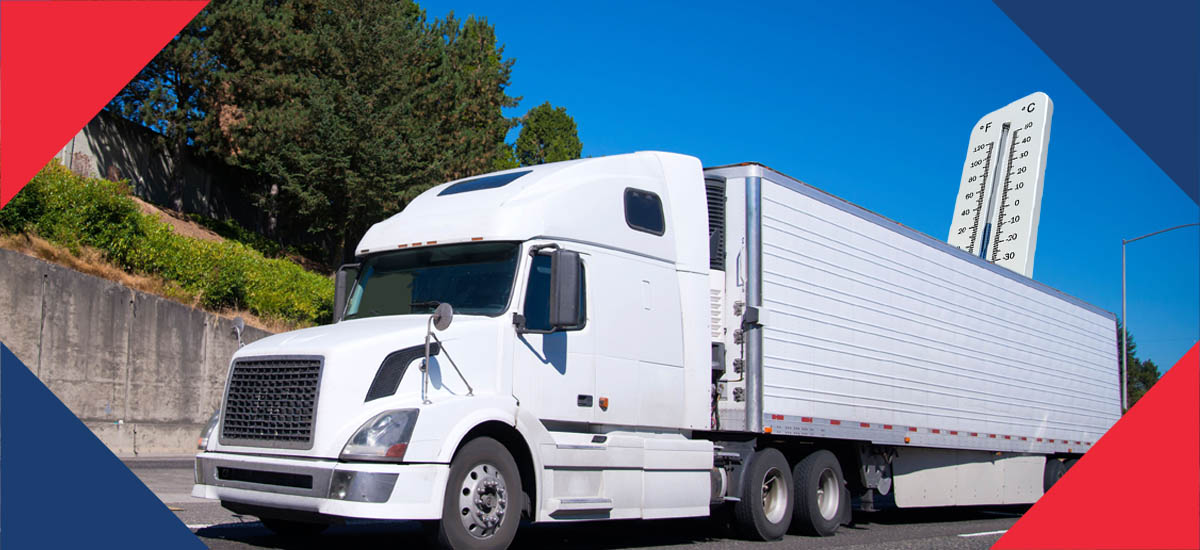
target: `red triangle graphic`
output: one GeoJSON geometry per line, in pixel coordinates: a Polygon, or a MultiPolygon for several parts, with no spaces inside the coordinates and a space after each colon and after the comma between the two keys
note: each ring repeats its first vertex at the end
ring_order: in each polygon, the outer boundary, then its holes
{"type": "Polygon", "coordinates": [[[206,5],[208,1],[68,1],[38,2],[7,0],[0,3],[0,99],[0,207],[7,203],[53,156],[82,127],[206,5]]]}
{"type": "Polygon", "coordinates": [[[994,545],[992,549],[1200,549],[1200,350],[1198,343],[1153,386],[1151,390],[1104,435],[1089,452],[994,545]]]}

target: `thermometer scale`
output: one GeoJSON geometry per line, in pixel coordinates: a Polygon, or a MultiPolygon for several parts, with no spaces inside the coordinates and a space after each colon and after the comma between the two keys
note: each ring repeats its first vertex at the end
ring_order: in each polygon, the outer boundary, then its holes
{"type": "Polygon", "coordinates": [[[1053,104],[1046,94],[1037,92],[984,116],[972,129],[953,218],[947,242],[978,257],[1031,278],[1032,274],[1049,133],[1053,104]]]}

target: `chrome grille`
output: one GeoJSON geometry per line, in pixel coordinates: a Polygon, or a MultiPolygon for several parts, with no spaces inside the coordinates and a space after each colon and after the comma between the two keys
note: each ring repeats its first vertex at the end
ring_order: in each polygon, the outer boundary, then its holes
{"type": "Polygon", "coordinates": [[[233,364],[222,411],[221,444],[279,448],[310,449],[313,441],[312,434],[323,362],[320,357],[274,357],[238,360],[233,364]]]}

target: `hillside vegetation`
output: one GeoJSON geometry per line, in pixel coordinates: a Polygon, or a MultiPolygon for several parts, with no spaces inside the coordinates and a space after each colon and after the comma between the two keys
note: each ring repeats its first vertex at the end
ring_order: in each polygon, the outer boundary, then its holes
{"type": "Polygon", "coordinates": [[[78,176],[53,160],[0,212],[0,235],[25,235],[63,247],[78,260],[97,256],[134,276],[160,279],[159,294],[214,310],[245,310],[272,325],[306,326],[330,321],[333,286],[331,278],[306,271],[291,260],[266,258],[261,252],[235,241],[198,239],[177,234],[170,224],[153,215],[141,212],[126,183],[78,176]]]}

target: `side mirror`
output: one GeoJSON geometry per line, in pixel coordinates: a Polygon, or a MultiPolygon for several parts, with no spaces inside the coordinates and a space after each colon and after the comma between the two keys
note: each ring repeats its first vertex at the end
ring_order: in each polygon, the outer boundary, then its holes
{"type": "Polygon", "coordinates": [[[551,258],[551,288],[549,304],[549,323],[553,328],[575,327],[582,324],[579,295],[581,290],[582,272],[582,262],[578,252],[560,249],[553,252],[551,258]]]}
{"type": "Polygon", "coordinates": [[[335,276],[335,292],[332,319],[333,323],[339,322],[344,316],[350,288],[356,280],[361,264],[356,263],[342,265],[337,272],[335,276]]]}
{"type": "Polygon", "coordinates": [[[245,328],[245,324],[244,320],[241,316],[237,316],[232,321],[232,332],[238,341],[239,348],[244,346],[242,335],[245,328]]]}
{"type": "Polygon", "coordinates": [[[445,331],[451,324],[453,317],[453,309],[450,303],[441,303],[436,308],[432,315],[431,320],[434,327],[440,331],[445,331]]]}

